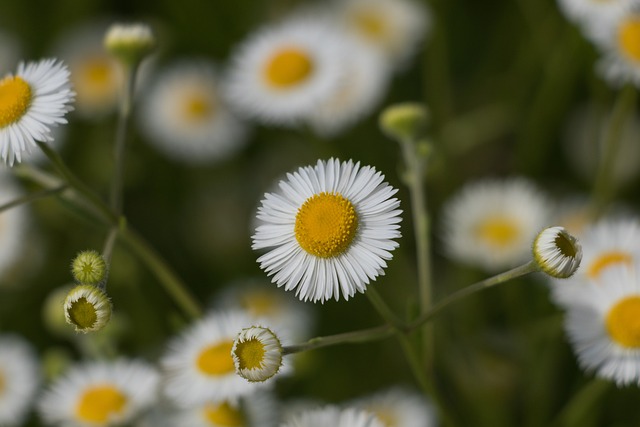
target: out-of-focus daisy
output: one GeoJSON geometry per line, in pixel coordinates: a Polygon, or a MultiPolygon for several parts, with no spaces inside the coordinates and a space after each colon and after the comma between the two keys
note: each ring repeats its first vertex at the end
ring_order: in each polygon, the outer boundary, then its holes
{"type": "Polygon", "coordinates": [[[259,278],[233,282],[229,284],[220,296],[215,299],[217,308],[242,309],[254,317],[264,319],[279,330],[281,334],[291,342],[300,342],[308,338],[313,321],[312,316],[312,310],[289,293],[284,293],[269,285],[268,279],[259,278]]]}
{"type": "Polygon", "coordinates": [[[613,20],[629,6],[633,0],[558,0],[559,8],[568,19],[578,25],[585,33],[589,37],[596,36],[600,30],[596,27],[600,26],[613,20]]]}
{"type": "Polygon", "coordinates": [[[71,82],[76,92],[76,110],[79,115],[85,118],[99,118],[115,110],[123,85],[123,75],[121,67],[116,58],[112,57],[105,49],[103,43],[104,36],[109,23],[105,21],[98,22],[87,22],[71,28],[61,36],[53,50],[61,58],[67,63],[71,72],[71,82]]]}
{"type": "Polygon", "coordinates": [[[266,390],[261,390],[250,395],[232,401],[210,402],[175,411],[171,418],[174,426],[203,427],[275,427],[278,423],[278,406],[272,394],[266,390]]]}
{"type": "Polygon", "coordinates": [[[177,62],[165,69],[156,79],[142,99],[140,118],[140,126],[147,136],[147,141],[169,157],[187,163],[201,163],[224,159],[236,152],[245,145],[247,125],[239,121],[229,109],[221,95],[220,88],[214,65],[202,60],[177,62]]]}
{"type": "Polygon", "coordinates": [[[74,99],[74,92],[70,89],[69,78],[69,71],[63,63],[55,59],[47,59],[36,62],[19,63],[16,74],[7,74],[0,82],[0,151],[2,160],[11,166],[16,159],[20,163],[23,152],[28,152],[36,145],[35,141],[48,142],[52,141],[51,127],[66,123],[65,114],[73,108],[69,105],[74,99]]]}
{"type": "Polygon", "coordinates": [[[598,64],[598,71],[612,86],[621,86],[628,82],[633,83],[636,87],[640,85],[640,6],[634,3],[634,7],[628,7],[611,22],[605,21],[599,22],[597,39],[601,45],[604,55],[598,64]]]}
{"type": "Polygon", "coordinates": [[[192,325],[169,343],[167,351],[160,361],[165,375],[164,394],[179,406],[184,407],[218,401],[233,400],[256,391],[260,387],[265,387],[265,383],[251,383],[236,374],[231,352],[234,341],[241,330],[251,325],[255,320],[241,310],[224,312],[212,313],[192,325]]]}
{"type": "Polygon", "coordinates": [[[436,426],[435,412],[431,404],[420,394],[399,388],[392,388],[355,401],[352,405],[372,413],[381,421],[384,427],[432,427],[436,426]]]}
{"type": "Polygon", "coordinates": [[[45,423],[62,426],[94,427],[126,424],[152,405],[156,398],[159,376],[155,369],[146,363],[132,360],[118,360],[113,362],[94,362],[74,366],[56,380],[44,394],[39,402],[39,412],[45,423]]]}
{"type": "Polygon", "coordinates": [[[37,358],[33,349],[24,339],[14,335],[0,335],[0,426],[16,426],[21,425],[31,406],[40,381],[40,372],[37,358]]]}
{"type": "Polygon", "coordinates": [[[308,118],[310,124],[316,133],[326,136],[332,136],[342,131],[370,112],[377,106],[389,83],[390,72],[389,67],[381,55],[372,49],[345,36],[343,41],[344,49],[348,52],[342,65],[344,69],[344,75],[341,83],[329,97],[317,105],[308,118]]]}
{"type": "Polygon", "coordinates": [[[486,179],[468,184],[448,202],[444,209],[444,232],[443,241],[449,255],[455,259],[482,267],[488,270],[495,270],[512,267],[516,264],[527,260],[531,255],[531,245],[536,235],[544,226],[548,225],[549,209],[547,200],[532,183],[522,178],[499,180],[486,179]]]}
{"type": "Polygon", "coordinates": [[[430,13],[420,2],[409,0],[342,0],[335,2],[336,17],[346,31],[382,53],[391,63],[394,68],[404,65],[408,59],[415,51],[419,43],[423,38],[431,23],[430,13]]]}
{"type": "Polygon", "coordinates": [[[334,427],[386,427],[373,413],[364,410],[352,408],[340,409],[333,406],[325,406],[327,407],[306,411],[296,416],[291,417],[282,427],[325,427],[329,426],[334,427]]]}
{"type": "Polygon", "coordinates": [[[329,299],[350,298],[357,292],[363,293],[370,281],[384,274],[387,260],[392,258],[391,252],[399,245],[393,240],[400,237],[399,224],[401,220],[398,199],[391,197],[398,191],[384,181],[384,176],[372,167],[331,159],[327,161],[319,160],[316,165],[299,168],[296,172],[287,174],[287,180],[279,183],[280,193],[266,193],[257,216],[262,223],[257,228],[253,238],[253,249],[271,249],[257,259],[260,265],[278,286],[284,286],[285,290],[295,290],[297,296],[304,301],[323,302],[329,299]]]}
{"type": "MultiPolygon", "coordinates": [[[[23,206],[19,206],[0,212],[0,283],[3,283],[3,277],[7,276],[8,271],[17,263],[18,263],[25,252],[25,239],[28,229],[28,224],[26,208],[23,206]]],[[[13,182],[12,177],[6,173],[0,173],[0,206],[10,202],[22,196],[21,192],[13,182]]]]}
{"type": "Polygon", "coordinates": [[[640,263],[640,222],[636,219],[614,219],[602,221],[588,228],[580,239],[583,252],[581,267],[570,280],[552,281],[552,295],[555,301],[561,305],[576,304],[585,299],[584,289],[585,283],[591,281],[598,284],[601,280],[603,273],[607,270],[615,267],[632,268],[636,263],[640,263]]]}
{"type": "Polygon", "coordinates": [[[307,116],[322,102],[332,95],[340,85],[343,71],[344,51],[335,28],[324,19],[317,19],[305,13],[295,16],[280,24],[265,28],[251,36],[236,52],[227,73],[225,92],[230,103],[242,114],[266,122],[285,124],[292,124],[307,116]]]}
{"type": "Polygon", "coordinates": [[[608,269],[602,273],[599,281],[589,280],[583,288],[583,299],[581,304],[569,304],[565,324],[568,335],[581,366],[588,371],[595,371],[597,376],[615,381],[618,385],[633,384],[640,384],[640,279],[636,265],[632,268],[616,267],[608,269]]]}

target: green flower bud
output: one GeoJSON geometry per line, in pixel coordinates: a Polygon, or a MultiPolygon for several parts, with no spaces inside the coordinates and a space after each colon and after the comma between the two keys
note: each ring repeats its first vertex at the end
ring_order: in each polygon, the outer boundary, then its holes
{"type": "Polygon", "coordinates": [[[128,65],[133,65],[138,63],[146,56],[152,52],[155,46],[156,42],[155,38],[149,26],[139,23],[133,24],[113,24],[107,31],[104,40],[104,44],[107,51],[108,51],[124,63],[128,65]]]}
{"type": "Polygon", "coordinates": [[[578,268],[582,258],[582,249],[579,241],[562,227],[557,226],[547,228],[540,232],[535,239],[533,245],[533,255],[534,259],[541,271],[555,278],[567,278],[573,275],[578,268]]]}
{"type": "Polygon", "coordinates": [[[399,141],[406,141],[404,140],[414,141],[422,137],[429,122],[429,114],[425,106],[419,103],[402,103],[389,106],[379,115],[379,124],[382,131],[390,137],[399,141]]]}
{"type": "Polygon", "coordinates": [[[107,265],[103,257],[97,252],[93,250],[87,250],[79,253],[73,260],[71,269],[75,280],[80,283],[85,284],[97,285],[106,282],[107,274],[107,265]]]}

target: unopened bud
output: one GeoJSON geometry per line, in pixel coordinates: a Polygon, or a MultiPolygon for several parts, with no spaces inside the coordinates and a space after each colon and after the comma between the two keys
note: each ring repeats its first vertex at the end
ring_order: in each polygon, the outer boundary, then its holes
{"type": "Polygon", "coordinates": [[[404,140],[414,141],[422,137],[429,122],[429,115],[425,105],[418,103],[402,103],[389,106],[380,114],[379,120],[379,124],[383,132],[390,137],[399,141],[406,141],[404,140]]]}
{"type": "Polygon", "coordinates": [[[564,228],[559,226],[547,228],[540,232],[535,239],[533,245],[533,257],[541,271],[555,278],[567,278],[573,275],[579,267],[582,257],[582,249],[579,241],[564,228]]]}

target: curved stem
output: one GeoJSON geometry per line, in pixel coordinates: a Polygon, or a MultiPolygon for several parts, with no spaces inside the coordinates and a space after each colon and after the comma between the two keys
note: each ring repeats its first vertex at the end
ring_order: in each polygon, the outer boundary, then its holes
{"type": "Polygon", "coordinates": [[[65,184],[63,184],[54,188],[44,190],[28,194],[22,197],[16,199],[4,204],[0,205],[0,213],[6,210],[25,204],[38,200],[53,196],[63,191],[69,187],[65,184]]]}
{"type": "Polygon", "coordinates": [[[318,337],[311,339],[305,343],[297,345],[285,346],[282,348],[285,355],[341,344],[364,343],[383,339],[391,336],[398,332],[391,326],[386,324],[381,326],[366,329],[354,331],[323,337],[318,337]]]}

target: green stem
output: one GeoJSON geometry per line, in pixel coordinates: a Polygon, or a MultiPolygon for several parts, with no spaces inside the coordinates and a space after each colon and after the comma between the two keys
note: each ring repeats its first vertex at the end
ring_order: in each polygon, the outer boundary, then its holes
{"type": "Polygon", "coordinates": [[[150,245],[138,234],[129,228],[121,227],[119,234],[121,238],[140,258],[150,269],[155,275],[168,293],[183,310],[183,311],[193,319],[196,319],[202,316],[202,310],[199,304],[189,292],[187,287],[179,278],[176,274],[160,256],[151,245],[150,245]]]}
{"type": "Polygon", "coordinates": [[[387,338],[397,333],[391,325],[384,325],[367,329],[354,331],[323,337],[318,337],[311,339],[305,343],[297,345],[283,346],[283,353],[287,355],[340,344],[349,344],[370,342],[387,338]]]}
{"type": "Polygon", "coordinates": [[[114,246],[118,235],[119,229],[117,226],[112,226],[108,234],[104,245],[102,255],[108,265],[110,262],[114,246]]]}
{"type": "Polygon", "coordinates": [[[118,121],[114,148],[115,168],[112,181],[110,203],[112,209],[115,214],[119,216],[122,212],[123,198],[123,179],[124,171],[125,149],[128,125],[131,114],[136,76],[138,67],[136,66],[125,66],[125,72],[126,78],[124,91],[118,121]]]}
{"type": "Polygon", "coordinates": [[[593,190],[591,213],[591,218],[596,219],[602,215],[608,203],[612,198],[614,189],[612,184],[614,168],[620,145],[621,136],[624,129],[625,123],[635,106],[637,95],[636,89],[631,85],[627,85],[618,94],[608,125],[604,140],[603,154],[600,163],[593,190]]]}
{"type": "Polygon", "coordinates": [[[53,188],[44,190],[28,194],[24,196],[11,201],[5,204],[0,205],[0,213],[6,210],[25,204],[38,200],[46,198],[60,193],[69,187],[64,184],[53,188]]]}
{"type": "Polygon", "coordinates": [[[596,416],[602,405],[598,405],[602,398],[612,387],[612,382],[596,379],[588,383],[579,390],[564,407],[553,423],[549,424],[553,427],[573,427],[584,426],[585,424],[598,425],[596,416]]]}

